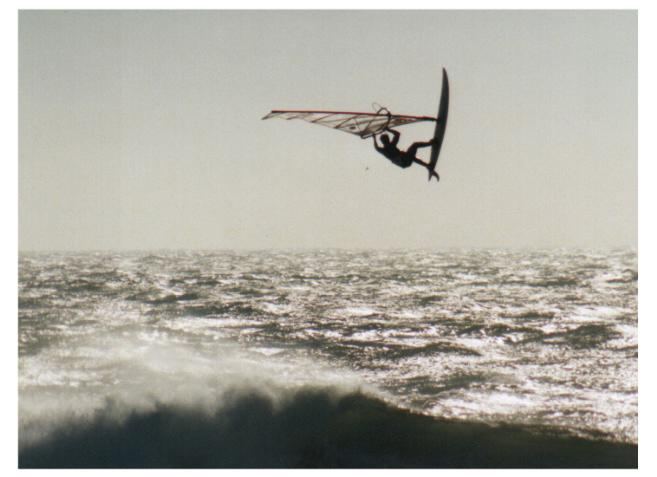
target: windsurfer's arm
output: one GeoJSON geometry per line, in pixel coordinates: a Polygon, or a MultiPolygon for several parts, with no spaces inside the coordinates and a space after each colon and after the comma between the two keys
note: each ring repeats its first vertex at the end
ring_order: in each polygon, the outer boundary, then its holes
{"type": "Polygon", "coordinates": [[[392,138],[391,144],[395,146],[398,144],[400,137],[400,133],[397,131],[393,129],[386,127],[385,130],[393,135],[393,140],[392,138]]]}
{"type": "Polygon", "coordinates": [[[383,148],[379,146],[378,141],[377,143],[376,135],[372,135],[374,145],[375,149],[379,152],[382,152],[383,148]]]}

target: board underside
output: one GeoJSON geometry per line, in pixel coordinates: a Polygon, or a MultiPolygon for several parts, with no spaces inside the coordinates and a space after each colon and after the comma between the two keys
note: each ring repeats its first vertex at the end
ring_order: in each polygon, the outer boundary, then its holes
{"type": "Polygon", "coordinates": [[[442,89],[440,103],[436,120],[436,125],[434,133],[434,144],[431,149],[431,152],[429,166],[430,171],[434,170],[438,159],[443,141],[446,128],[449,105],[449,85],[446,71],[443,67],[442,84],[442,89]]]}

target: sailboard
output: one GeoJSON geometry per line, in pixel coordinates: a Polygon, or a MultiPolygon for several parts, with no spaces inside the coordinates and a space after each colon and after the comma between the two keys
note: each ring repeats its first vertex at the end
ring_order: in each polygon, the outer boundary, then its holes
{"type": "Polygon", "coordinates": [[[420,122],[436,122],[429,162],[417,161],[429,170],[429,181],[433,177],[440,179],[435,169],[442,145],[446,128],[449,105],[449,85],[446,71],[443,67],[442,74],[442,88],[439,107],[437,116],[424,116],[393,114],[384,107],[380,107],[374,112],[360,112],[317,110],[272,110],[261,119],[277,118],[287,120],[301,120],[312,124],[316,124],[352,134],[364,139],[383,133],[387,129],[420,122]]]}

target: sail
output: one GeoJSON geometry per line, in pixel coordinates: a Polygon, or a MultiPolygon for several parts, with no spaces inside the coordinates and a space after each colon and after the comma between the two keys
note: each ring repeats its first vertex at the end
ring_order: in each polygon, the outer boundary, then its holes
{"type": "Polygon", "coordinates": [[[297,110],[273,110],[261,119],[279,118],[287,120],[297,119],[350,133],[363,138],[367,138],[382,132],[386,127],[393,128],[422,121],[435,121],[435,117],[401,115],[382,113],[374,113],[327,111],[297,110]]]}

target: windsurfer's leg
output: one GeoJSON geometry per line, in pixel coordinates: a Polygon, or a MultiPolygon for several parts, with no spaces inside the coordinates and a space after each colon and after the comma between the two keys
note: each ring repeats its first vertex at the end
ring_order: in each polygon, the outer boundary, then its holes
{"type": "Polygon", "coordinates": [[[432,139],[431,141],[421,142],[417,142],[412,145],[413,146],[417,145],[418,149],[419,148],[427,147],[433,145],[434,141],[432,139]]]}
{"type": "Polygon", "coordinates": [[[414,162],[421,165],[426,168],[429,169],[429,164],[417,158],[414,158],[413,161],[414,162]]]}
{"type": "Polygon", "coordinates": [[[427,147],[433,145],[433,141],[430,141],[426,142],[416,142],[411,145],[407,150],[407,154],[414,156],[416,155],[418,149],[421,148],[427,147]]]}
{"type": "Polygon", "coordinates": [[[430,168],[429,164],[419,159],[415,158],[412,161],[424,167],[428,170],[429,174],[429,180],[433,177],[435,177],[438,182],[440,179],[439,175],[433,170],[430,168]]]}

